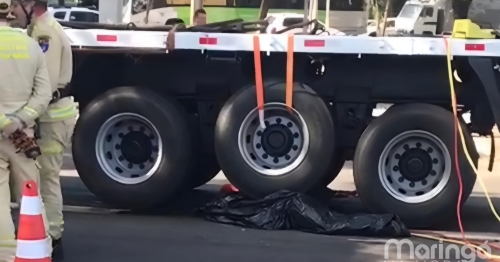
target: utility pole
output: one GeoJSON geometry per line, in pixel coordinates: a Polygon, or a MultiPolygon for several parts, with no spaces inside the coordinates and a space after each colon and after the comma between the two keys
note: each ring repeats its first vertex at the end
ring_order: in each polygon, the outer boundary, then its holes
{"type": "Polygon", "coordinates": [[[146,14],[145,19],[144,21],[146,25],[148,24],[149,20],[149,16],[150,10],[151,10],[155,0],[148,0],[147,3],[146,10],[146,14]]]}
{"type": "Polygon", "coordinates": [[[325,24],[325,28],[328,30],[330,27],[330,0],[326,0],[326,7],[325,24]]]}
{"type": "Polygon", "coordinates": [[[388,10],[389,12],[390,4],[391,0],[386,0],[386,3],[384,15],[384,20],[383,25],[382,36],[385,36],[385,32],[387,24],[388,10]]]}
{"type": "Polygon", "coordinates": [[[196,10],[203,8],[203,0],[191,0],[190,9],[190,24],[193,25],[194,23],[194,14],[196,10]]]}
{"type": "Polygon", "coordinates": [[[273,0],[262,0],[259,12],[259,20],[262,20],[266,18],[269,10],[270,8],[270,2],[273,0]]]}

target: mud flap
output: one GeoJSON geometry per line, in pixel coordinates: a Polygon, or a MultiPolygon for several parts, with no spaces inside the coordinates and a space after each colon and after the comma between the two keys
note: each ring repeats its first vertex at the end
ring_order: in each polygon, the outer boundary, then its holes
{"type": "Polygon", "coordinates": [[[474,57],[469,57],[469,63],[476,73],[485,89],[497,127],[500,132],[500,83],[499,79],[500,77],[500,73],[495,70],[495,64],[492,58],[474,57]]]}

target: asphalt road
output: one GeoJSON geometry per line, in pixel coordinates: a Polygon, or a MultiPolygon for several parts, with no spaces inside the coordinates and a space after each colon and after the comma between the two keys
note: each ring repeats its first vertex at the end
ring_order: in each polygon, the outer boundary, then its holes
{"type": "MultiPolygon", "coordinates": [[[[66,229],[64,242],[66,261],[75,262],[108,262],[112,261],[129,262],[143,261],[147,262],[174,261],[185,262],[194,261],[212,262],[230,261],[247,262],[263,261],[268,262],[341,261],[425,261],[416,257],[411,257],[409,246],[404,245],[402,251],[398,253],[395,245],[390,246],[386,256],[384,250],[384,239],[366,239],[317,235],[290,231],[271,231],[253,230],[213,223],[190,217],[176,216],[115,215],[105,215],[66,213],[66,229]],[[398,254],[402,254],[402,258],[398,259],[398,254]]],[[[412,239],[414,246],[421,244],[430,247],[438,242],[416,239],[412,239]]],[[[485,261],[480,259],[470,260],[465,256],[461,256],[468,261],[485,261]]],[[[431,261],[458,261],[456,260],[436,259],[431,261]]],[[[446,250],[446,244],[442,250],[446,250]]]]}
{"type": "MultiPolygon", "coordinates": [[[[102,262],[118,261],[122,262],[191,261],[288,261],[443,261],[458,261],[455,257],[450,258],[433,256],[431,260],[410,256],[412,248],[404,244],[401,252],[393,245],[385,252],[384,246],[387,239],[372,239],[368,238],[324,236],[292,231],[270,231],[254,230],[209,222],[195,216],[193,210],[216,197],[221,185],[228,182],[222,173],[205,186],[185,193],[165,207],[141,214],[132,214],[126,211],[115,212],[109,207],[99,201],[85,188],[72,164],[71,154],[67,153],[61,176],[65,206],[65,221],[64,246],[67,262],[102,262]]],[[[480,187],[476,186],[473,194],[463,208],[463,217],[465,230],[475,236],[492,241],[500,239],[500,224],[492,214],[480,187]]],[[[490,191],[496,206],[500,207],[500,188],[496,187],[498,179],[498,171],[491,173],[485,172],[486,153],[482,153],[481,174],[490,191]]],[[[340,212],[368,212],[359,199],[355,198],[333,199],[331,205],[340,212]]],[[[352,164],[348,162],[339,176],[330,187],[336,189],[349,190],[354,189],[352,178],[352,164]]],[[[457,235],[458,227],[456,221],[449,221],[444,224],[430,229],[457,235]]],[[[413,247],[422,244],[429,248],[440,243],[412,237],[413,247]]],[[[463,261],[485,261],[478,258],[472,258],[465,255],[463,261]]],[[[480,148],[487,148],[487,141],[479,140],[480,148]]],[[[445,243],[442,250],[447,250],[445,243]]]]}
{"type": "MultiPolygon", "coordinates": [[[[85,210],[77,212],[65,212],[66,228],[64,242],[66,261],[77,262],[100,262],[119,261],[123,262],[150,261],[268,261],[272,262],[286,261],[430,261],[412,256],[410,251],[415,249],[404,244],[401,252],[393,245],[385,252],[385,239],[325,236],[291,231],[270,231],[254,230],[209,222],[193,215],[193,210],[216,197],[220,186],[227,182],[222,174],[205,186],[192,191],[186,192],[170,205],[144,214],[132,214],[126,211],[116,212],[108,212],[107,207],[96,199],[83,185],[72,165],[71,156],[68,154],[62,175],[63,191],[67,210],[73,210],[72,206],[96,207],[96,210],[85,210]]],[[[490,239],[500,239],[500,225],[491,214],[485,199],[476,192],[478,196],[472,196],[465,205],[463,214],[466,231],[482,234],[490,239]]],[[[339,211],[346,209],[350,211],[368,211],[357,198],[334,199],[332,203],[339,211]]],[[[349,190],[351,166],[347,163],[338,181],[332,187],[337,188],[339,184],[349,190]]],[[[458,231],[456,221],[450,221],[432,230],[458,231]]],[[[413,246],[421,244],[430,248],[438,242],[416,238],[412,238],[413,246]]],[[[479,258],[463,256],[464,261],[486,261],[479,258]]],[[[432,261],[459,261],[443,257],[432,261]]],[[[500,199],[495,197],[494,201],[500,206],[500,199]]],[[[447,244],[442,249],[446,250],[447,244]]]]}

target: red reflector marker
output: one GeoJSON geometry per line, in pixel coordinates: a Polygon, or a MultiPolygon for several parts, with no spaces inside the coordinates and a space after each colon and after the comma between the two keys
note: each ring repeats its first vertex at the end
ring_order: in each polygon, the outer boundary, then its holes
{"type": "Polygon", "coordinates": [[[215,38],[203,37],[199,39],[199,44],[202,45],[217,45],[217,38],[215,38]]]}
{"type": "Polygon", "coordinates": [[[116,42],[117,40],[117,36],[115,35],[97,35],[97,41],[102,42],[116,42]]]}
{"type": "Polygon", "coordinates": [[[465,46],[465,50],[468,51],[485,51],[485,45],[483,44],[466,44],[465,46]]]}
{"type": "Polygon", "coordinates": [[[305,40],[304,42],[304,46],[307,47],[324,47],[325,45],[325,40],[305,40]]]}

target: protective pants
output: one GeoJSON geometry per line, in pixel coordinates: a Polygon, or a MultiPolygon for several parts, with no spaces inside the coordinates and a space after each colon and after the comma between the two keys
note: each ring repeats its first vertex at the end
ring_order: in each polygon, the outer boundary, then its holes
{"type": "Polygon", "coordinates": [[[47,211],[47,218],[49,222],[49,234],[56,240],[61,238],[64,227],[63,213],[62,212],[63,203],[60,180],[60,173],[63,163],[64,153],[71,143],[71,139],[76,122],[76,117],[57,122],[40,122],[40,133],[41,139],[37,140],[43,154],[38,159],[40,164],[41,194],[43,200],[47,211]]]}
{"type": "MultiPolygon", "coordinates": [[[[10,140],[3,138],[0,141],[0,262],[13,262],[14,260],[16,249],[15,226],[12,219],[10,206],[11,198],[11,189],[9,186],[9,181],[12,177],[11,185],[13,186],[12,190],[15,195],[15,199],[21,200],[23,182],[31,180],[35,181],[40,186],[39,168],[36,160],[26,158],[23,153],[16,153],[16,149],[10,140]]],[[[45,210],[42,203],[42,214],[46,231],[48,231],[48,225],[45,210]]],[[[33,129],[26,129],[25,132],[33,134],[33,129]]]]}

